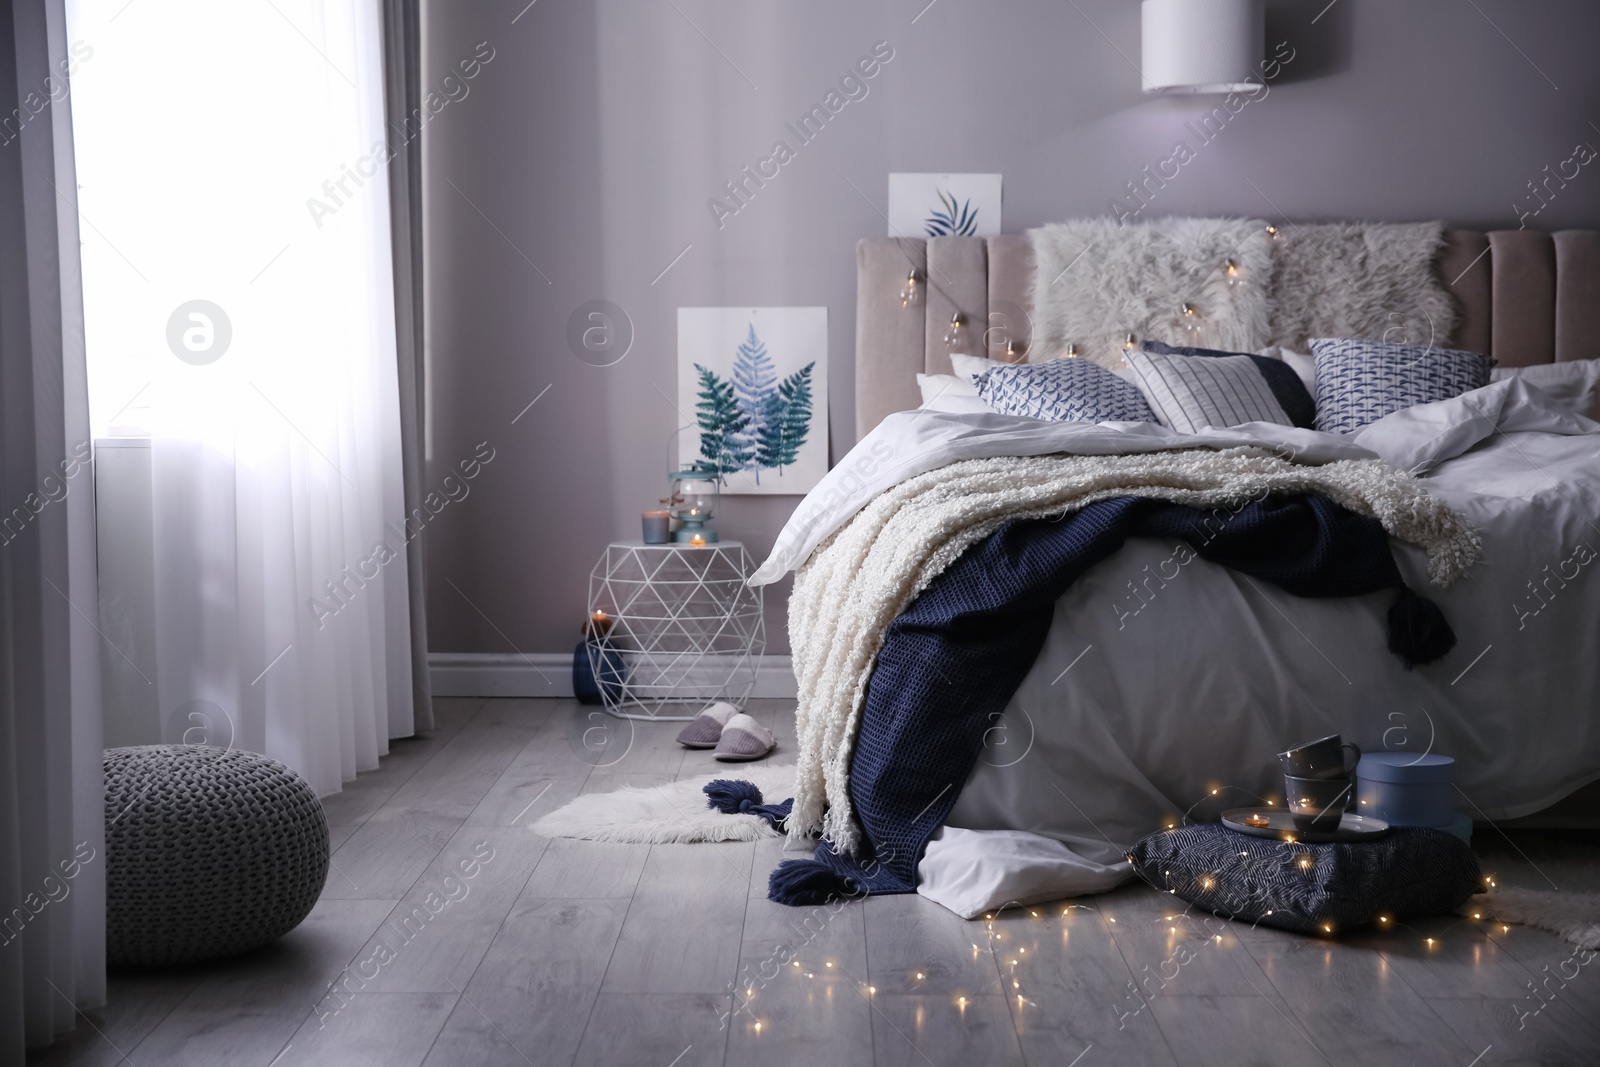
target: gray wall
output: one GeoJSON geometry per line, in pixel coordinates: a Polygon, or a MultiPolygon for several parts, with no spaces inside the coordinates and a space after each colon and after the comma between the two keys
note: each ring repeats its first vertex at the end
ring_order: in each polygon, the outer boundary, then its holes
{"type": "MultiPolygon", "coordinates": [[[[443,0],[427,5],[425,85],[432,87],[485,40],[496,56],[429,124],[426,141],[431,484],[486,439],[497,452],[466,498],[443,512],[429,532],[431,648],[451,652],[562,651],[576,643],[590,566],[607,539],[637,536],[637,513],[661,496],[676,411],[675,309],[681,305],[827,305],[830,317],[830,427],[835,461],[853,444],[854,242],[881,233],[888,171],[1003,171],[1007,232],[1074,215],[1100,214],[1142,167],[1168,156],[1186,121],[1218,101],[1144,98],[1138,90],[1139,3],[1129,0],[924,0],[672,0],[539,0],[512,23],[525,0],[443,0]],[[777,139],[880,39],[895,52],[869,87],[720,230],[705,202],[777,139]],[[604,369],[579,361],[564,340],[569,314],[597,297],[624,307],[637,333],[628,357],[604,369]]],[[[1514,228],[1527,183],[1570,156],[1580,139],[1600,145],[1599,5],[1583,2],[1337,0],[1269,6],[1269,45],[1287,38],[1297,54],[1272,86],[1161,191],[1147,213],[1230,214],[1310,220],[1439,218],[1478,228],[1514,228]]],[[[798,497],[729,499],[718,527],[764,555],[798,497]]],[[[1600,223],[1600,160],[1567,184],[1529,225],[1549,229],[1600,223]]],[[[786,586],[767,592],[770,647],[783,652],[786,586]]]]}

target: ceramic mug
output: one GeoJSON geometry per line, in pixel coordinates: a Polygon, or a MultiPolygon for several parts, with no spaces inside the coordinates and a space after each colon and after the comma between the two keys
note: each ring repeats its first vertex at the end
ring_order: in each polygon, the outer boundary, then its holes
{"type": "Polygon", "coordinates": [[[1295,826],[1300,832],[1337,830],[1347,808],[1352,805],[1354,785],[1349,779],[1305,778],[1285,774],[1285,786],[1289,809],[1295,826]]]}
{"type": "Polygon", "coordinates": [[[1336,734],[1298,745],[1278,754],[1284,773],[1300,778],[1319,779],[1346,778],[1353,774],[1361,755],[1359,747],[1352,743],[1342,743],[1340,735],[1336,734]],[[1342,751],[1348,749],[1352,757],[1347,766],[1342,751]]]}

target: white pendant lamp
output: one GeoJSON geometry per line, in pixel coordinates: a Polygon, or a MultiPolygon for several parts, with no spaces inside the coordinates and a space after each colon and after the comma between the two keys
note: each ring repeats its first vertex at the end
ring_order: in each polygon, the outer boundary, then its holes
{"type": "Polygon", "coordinates": [[[1142,0],[1142,88],[1147,93],[1191,94],[1248,91],[1259,82],[1259,67],[1263,57],[1265,34],[1264,0],[1142,0]],[[1251,74],[1257,74],[1258,82],[1246,81],[1251,74]]]}

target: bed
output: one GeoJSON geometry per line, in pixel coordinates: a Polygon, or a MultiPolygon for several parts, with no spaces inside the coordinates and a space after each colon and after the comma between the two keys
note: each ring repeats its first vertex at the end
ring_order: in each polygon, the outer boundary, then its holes
{"type": "MultiPolygon", "coordinates": [[[[952,873],[1011,862],[1022,839],[1061,843],[1071,852],[1055,883],[1029,887],[1035,900],[1106,887],[1128,846],[1153,829],[1282,794],[1271,753],[1300,740],[1338,731],[1367,750],[1446,753],[1457,758],[1458,809],[1482,824],[1538,813],[1600,778],[1600,565],[1590,563],[1600,542],[1600,429],[1512,380],[1446,415],[1452,426],[1427,442],[1426,491],[1465,518],[1482,538],[1482,561],[1447,589],[1430,586],[1425,553],[1395,541],[1393,554],[1408,585],[1426,590],[1451,622],[1458,644],[1440,661],[1413,669],[1371,644],[1390,599],[1381,594],[1310,601],[1201,558],[1174,568],[1172,541],[1136,538],[1078,578],[1056,602],[1043,648],[983,740],[983,750],[928,848],[921,879],[948,886],[952,873]]],[[[1072,451],[1111,455],[1161,446],[1078,424],[1029,427],[1001,416],[935,414],[908,422],[920,402],[916,374],[950,373],[950,351],[977,351],[1006,362],[1029,356],[1033,254],[1026,234],[986,238],[868,239],[858,245],[857,426],[863,441],[835,470],[860,472],[841,503],[837,475],[796,512],[814,519],[809,540],[788,529],[775,554],[799,558],[876,494],[953,460],[1072,451]],[[901,296],[911,271],[936,281],[913,303],[901,296]]],[[[1600,356],[1600,232],[1447,231],[1437,270],[1460,310],[1451,346],[1491,354],[1502,367],[1523,367],[1600,356]]],[[[1276,445],[1337,458],[1343,443],[1292,430],[1276,445]]],[[[1218,432],[1209,447],[1278,441],[1218,432]]],[[[1375,435],[1365,446],[1398,463],[1390,445],[1375,435]]],[[[975,911],[970,885],[955,910],[975,911]]]]}

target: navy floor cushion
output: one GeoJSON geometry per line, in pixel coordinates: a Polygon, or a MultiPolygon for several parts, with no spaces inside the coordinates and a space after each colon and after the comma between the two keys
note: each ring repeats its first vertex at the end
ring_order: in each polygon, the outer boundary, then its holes
{"type": "Polygon", "coordinates": [[[1375,841],[1343,844],[1310,844],[1249,836],[1214,823],[1157,832],[1139,841],[1127,855],[1136,872],[1148,883],[1218,916],[1324,936],[1377,921],[1451,912],[1486,884],[1469,845],[1445,831],[1425,828],[1396,828],[1375,841]]]}

